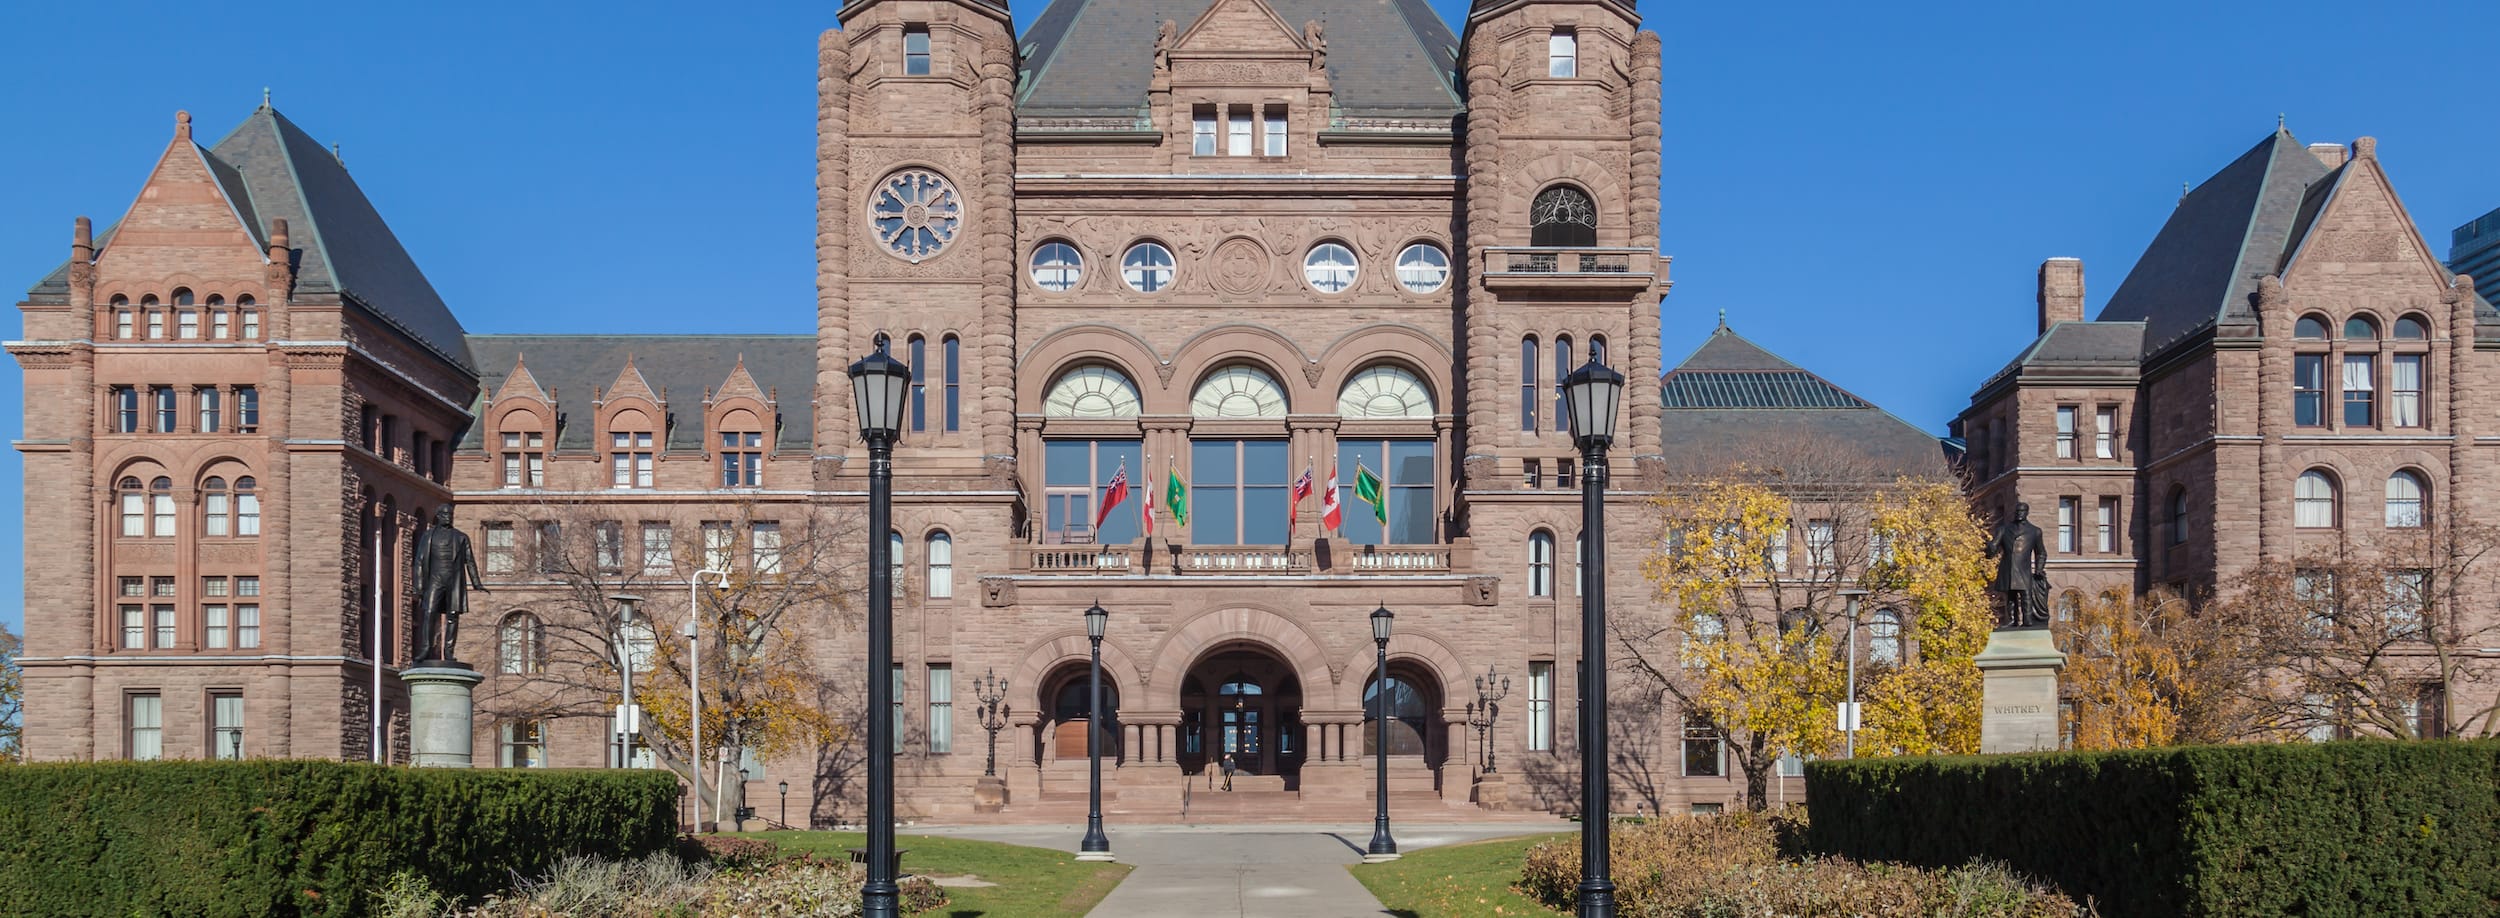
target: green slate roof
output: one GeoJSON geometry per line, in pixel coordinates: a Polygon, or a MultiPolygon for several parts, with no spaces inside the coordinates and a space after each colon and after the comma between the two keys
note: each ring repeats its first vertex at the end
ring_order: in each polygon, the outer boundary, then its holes
{"type": "Polygon", "coordinates": [[[1663,377],[1662,428],[1665,456],[1670,468],[1701,474],[1776,451],[1776,445],[1823,441],[1851,450],[1879,474],[1929,475],[1943,472],[1941,443],[1935,437],[1826,380],[1770,352],[1722,325],[1689,357],[1663,377]]]}

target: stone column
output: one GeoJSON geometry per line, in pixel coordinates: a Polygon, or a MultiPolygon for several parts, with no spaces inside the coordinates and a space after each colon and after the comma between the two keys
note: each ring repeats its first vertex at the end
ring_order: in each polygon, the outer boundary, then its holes
{"type": "Polygon", "coordinates": [[[465,665],[449,664],[405,669],[400,676],[409,688],[411,713],[411,745],[413,764],[420,767],[472,768],[474,716],[472,692],[483,676],[465,665]]]}
{"type": "Polygon", "coordinates": [[[2058,674],[2065,662],[2065,655],[2057,650],[2047,627],[1995,630],[1986,648],[1974,660],[1983,675],[1982,754],[2054,751],[2060,747],[2061,727],[2058,714],[2058,674]]]}

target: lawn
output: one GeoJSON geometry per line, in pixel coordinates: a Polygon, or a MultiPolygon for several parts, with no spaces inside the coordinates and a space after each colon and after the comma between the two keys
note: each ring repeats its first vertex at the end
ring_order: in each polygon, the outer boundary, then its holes
{"type": "Polygon", "coordinates": [[[1352,866],[1350,870],[1393,914],[1407,918],[1477,918],[1484,916],[1551,916],[1563,915],[1510,889],[1519,878],[1526,850],[1541,841],[1577,836],[1573,832],[1509,838],[1417,850],[1394,862],[1352,866]]]}
{"type": "MultiPolygon", "coordinates": [[[[947,918],[1070,918],[1084,915],[1117,885],[1132,868],[1124,864],[1078,862],[1066,851],[942,837],[899,836],[897,846],[908,851],[903,860],[903,872],[935,878],[970,876],[996,886],[979,887],[947,886],[949,904],[925,915],[947,918]]],[[[776,842],[786,850],[802,850],[836,858],[846,858],[848,848],[865,846],[865,834],[854,832],[774,831],[747,834],[776,842]]]]}

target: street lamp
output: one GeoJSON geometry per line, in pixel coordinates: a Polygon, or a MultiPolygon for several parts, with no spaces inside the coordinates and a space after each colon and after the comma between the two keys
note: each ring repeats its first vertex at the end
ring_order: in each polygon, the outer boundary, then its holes
{"type": "Polygon", "coordinates": [[[1003,703],[1008,687],[1007,680],[997,676],[992,668],[982,679],[976,679],[974,685],[981,725],[988,734],[988,749],[984,777],[995,777],[995,737],[1005,725],[1011,708],[1003,703]]]}
{"type": "Polygon", "coordinates": [[[1089,673],[1089,701],[1086,738],[1089,763],[1089,810],[1087,830],[1081,842],[1077,859],[1085,861],[1109,861],[1114,860],[1103,825],[1101,802],[1101,768],[1100,741],[1102,734],[1101,644],[1109,614],[1096,602],[1082,614],[1091,650],[1091,661],[1089,673]]]}
{"type": "Polygon", "coordinates": [[[1367,864],[1396,860],[1400,857],[1390,830],[1388,807],[1387,753],[1389,744],[1389,722],[1392,709],[1391,689],[1386,661],[1386,646],[1391,637],[1394,614],[1383,604],[1369,616],[1376,647],[1375,712],[1378,724],[1378,740],[1376,746],[1376,801],[1375,830],[1363,859],[1367,864]]]}
{"type": "Polygon", "coordinates": [[[1484,773],[1496,772],[1496,760],[1488,736],[1498,717],[1498,703],[1507,697],[1511,680],[1506,676],[1497,676],[1494,665],[1488,664],[1488,672],[1474,679],[1478,699],[1468,705],[1468,723],[1479,733],[1479,747],[1483,751],[1484,773]]]}
{"type": "Polygon", "coordinates": [[[1848,618],[1847,645],[1847,695],[1839,715],[1839,724],[1845,735],[1845,757],[1854,759],[1855,737],[1859,724],[1859,708],[1856,696],[1857,642],[1861,599],[1870,592],[1860,588],[1843,588],[1837,594],[1844,598],[1846,614],[1848,618]]]}
{"type": "Polygon", "coordinates": [[[789,790],[789,783],[784,779],[778,783],[780,795],[780,823],[785,830],[791,826],[787,820],[787,797],[789,790]]]}
{"type": "Polygon", "coordinates": [[[901,434],[900,424],[913,375],[912,368],[888,354],[890,337],[880,331],[873,339],[874,351],[847,368],[854,390],[857,423],[869,451],[867,728],[868,736],[867,839],[867,873],[862,889],[864,915],[870,918],[896,918],[899,914],[899,894],[894,853],[894,747],[892,655],[892,549],[888,535],[891,530],[892,451],[901,434]]]}
{"type": "MultiPolygon", "coordinates": [[[[700,785],[705,770],[702,753],[702,695],[700,689],[700,648],[698,623],[700,614],[698,589],[705,576],[712,576],[716,585],[725,586],[730,572],[718,569],[702,569],[691,574],[689,582],[689,615],[683,630],[690,652],[688,672],[691,719],[689,770],[693,776],[694,830],[700,833],[703,823],[703,803],[700,785]]],[[[717,800],[714,810],[718,816],[717,800]]]]}
{"type": "Polygon", "coordinates": [[[1591,342],[1588,362],[1559,382],[1573,440],[1581,453],[1583,571],[1581,645],[1582,855],[1583,876],[1578,888],[1578,918],[1612,918],[1616,914],[1615,887],[1609,876],[1609,793],[1607,767],[1606,667],[1604,493],[1609,478],[1606,454],[1613,440],[1625,377],[1602,364],[1596,342],[1591,342]]]}
{"type": "Polygon", "coordinates": [[[614,766],[621,768],[630,767],[636,737],[640,724],[640,712],[634,701],[633,677],[636,666],[636,632],[634,623],[635,611],[642,598],[637,595],[619,593],[608,598],[618,606],[618,636],[617,649],[621,683],[621,702],[617,710],[615,725],[618,749],[614,766]]]}

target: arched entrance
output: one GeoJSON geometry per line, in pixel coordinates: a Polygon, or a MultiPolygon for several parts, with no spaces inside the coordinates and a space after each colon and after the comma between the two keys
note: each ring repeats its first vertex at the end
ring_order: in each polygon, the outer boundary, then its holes
{"type": "Polygon", "coordinates": [[[1385,711],[1390,720],[1388,728],[1388,754],[1392,756],[1420,756],[1428,766],[1437,767],[1447,758],[1447,733],[1440,721],[1441,696],[1439,681],[1428,669],[1411,660],[1391,660],[1385,700],[1377,674],[1367,677],[1363,698],[1365,716],[1362,737],[1364,754],[1377,754],[1381,736],[1378,720],[1385,711]]]}
{"type": "Polygon", "coordinates": [[[1237,774],[1298,776],[1304,753],[1301,740],[1302,687],[1293,667],[1273,651],[1255,643],[1237,642],[1211,649],[1192,665],[1180,689],[1179,763],[1185,773],[1200,774],[1211,768],[1221,769],[1224,756],[1231,754],[1237,774]]]}
{"type": "Polygon", "coordinates": [[[1047,713],[1049,729],[1040,737],[1045,755],[1037,755],[1036,760],[1082,760],[1087,757],[1086,726],[1090,723],[1100,723],[1096,733],[1101,739],[1106,760],[1118,762],[1122,751],[1118,719],[1120,707],[1119,690],[1107,668],[1102,683],[1103,717],[1096,721],[1090,708],[1089,665],[1084,662],[1070,662],[1056,668],[1043,680],[1038,698],[1039,710],[1047,713]]]}

